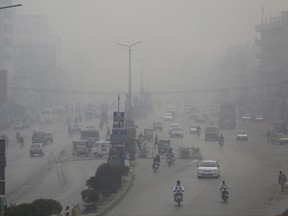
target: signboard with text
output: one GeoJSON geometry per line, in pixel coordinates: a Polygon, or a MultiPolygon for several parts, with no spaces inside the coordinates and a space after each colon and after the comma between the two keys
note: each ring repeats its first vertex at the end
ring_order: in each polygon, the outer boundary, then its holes
{"type": "Polygon", "coordinates": [[[113,128],[123,129],[124,127],[124,112],[113,112],[113,128]]]}

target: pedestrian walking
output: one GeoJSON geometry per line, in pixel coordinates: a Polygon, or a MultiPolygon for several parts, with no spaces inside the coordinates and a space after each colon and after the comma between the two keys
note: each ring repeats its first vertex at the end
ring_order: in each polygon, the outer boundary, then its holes
{"type": "Polygon", "coordinates": [[[267,138],[268,143],[270,141],[271,131],[269,129],[266,134],[267,138]]]}
{"type": "Polygon", "coordinates": [[[158,147],[158,137],[156,133],[154,140],[154,148],[155,148],[157,144],[158,147]]]}
{"type": "Polygon", "coordinates": [[[287,180],[286,176],[280,169],[278,179],[278,183],[279,183],[281,187],[281,190],[283,193],[285,185],[287,180]]]}
{"type": "Polygon", "coordinates": [[[109,127],[107,125],[107,132],[106,137],[107,139],[111,137],[109,136],[111,136],[109,127]]]}

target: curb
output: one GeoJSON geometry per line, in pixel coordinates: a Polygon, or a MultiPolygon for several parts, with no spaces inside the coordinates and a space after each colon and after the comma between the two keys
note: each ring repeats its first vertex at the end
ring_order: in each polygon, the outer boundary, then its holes
{"type": "Polygon", "coordinates": [[[95,213],[95,216],[101,216],[105,214],[110,209],[120,201],[122,197],[123,198],[126,195],[129,190],[132,183],[133,181],[134,183],[134,172],[133,174],[134,166],[133,169],[131,171],[131,175],[129,179],[130,179],[125,187],[115,198],[99,211],[100,212],[95,213]]]}

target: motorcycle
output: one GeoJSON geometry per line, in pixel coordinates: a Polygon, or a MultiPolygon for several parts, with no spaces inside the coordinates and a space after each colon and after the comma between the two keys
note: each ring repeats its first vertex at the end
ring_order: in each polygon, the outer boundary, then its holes
{"type": "Polygon", "coordinates": [[[218,143],[218,144],[221,148],[222,146],[223,148],[224,142],[223,140],[219,140],[218,143]]]}
{"type": "Polygon", "coordinates": [[[174,157],[173,159],[170,155],[170,157],[167,157],[167,162],[170,167],[175,161],[174,160],[174,157]]]}
{"type": "Polygon", "coordinates": [[[197,132],[197,133],[198,138],[201,134],[201,131],[199,129],[197,132]]]}
{"type": "Polygon", "coordinates": [[[178,205],[179,207],[182,201],[182,192],[181,191],[177,191],[175,197],[175,201],[178,205]]]}
{"type": "Polygon", "coordinates": [[[160,166],[160,163],[158,162],[153,162],[153,163],[152,167],[155,173],[156,173],[160,166]]]}
{"type": "Polygon", "coordinates": [[[227,203],[229,198],[229,193],[228,188],[223,188],[225,189],[222,189],[221,193],[221,197],[224,203],[227,203]]]}

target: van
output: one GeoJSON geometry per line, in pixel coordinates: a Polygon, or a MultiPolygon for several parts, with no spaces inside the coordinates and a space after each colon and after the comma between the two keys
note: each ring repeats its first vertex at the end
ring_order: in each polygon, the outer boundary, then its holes
{"type": "Polygon", "coordinates": [[[96,158],[101,158],[103,156],[109,155],[109,151],[111,146],[111,141],[107,140],[103,140],[99,141],[93,144],[91,148],[91,152],[94,156],[96,158]]]}

